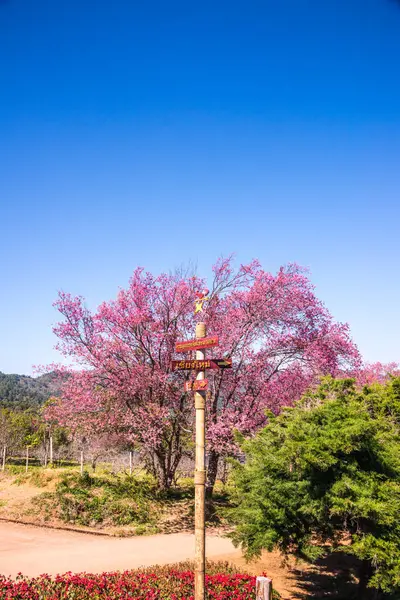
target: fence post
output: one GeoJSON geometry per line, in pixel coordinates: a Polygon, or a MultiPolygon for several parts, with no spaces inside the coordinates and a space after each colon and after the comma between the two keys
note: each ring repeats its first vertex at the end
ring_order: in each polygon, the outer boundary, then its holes
{"type": "Polygon", "coordinates": [[[2,459],[2,469],[3,473],[5,471],[6,455],[6,446],[5,444],[3,448],[2,459]]]}
{"type": "Polygon", "coordinates": [[[83,451],[81,451],[80,456],[80,473],[82,477],[83,474],[83,464],[84,460],[83,451]]]}
{"type": "Polygon", "coordinates": [[[258,576],[256,579],[256,600],[272,600],[273,595],[272,586],[272,582],[271,578],[258,576]]]}
{"type": "Polygon", "coordinates": [[[26,472],[28,472],[29,460],[29,446],[27,446],[26,449],[26,472]]]}

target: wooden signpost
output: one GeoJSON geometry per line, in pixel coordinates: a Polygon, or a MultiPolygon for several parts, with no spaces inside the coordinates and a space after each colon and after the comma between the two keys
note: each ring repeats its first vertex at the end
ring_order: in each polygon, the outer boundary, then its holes
{"type": "MultiPolygon", "coordinates": [[[[195,600],[205,600],[205,485],[206,481],[205,460],[205,419],[206,397],[205,391],[195,391],[194,395],[195,405],[195,471],[194,475],[195,491],[195,600]]],[[[206,338],[206,327],[205,323],[201,322],[196,324],[196,339],[206,338]]],[[[205,350],[196,350],[196,362],[205,364],[205,350]]],[[[205,380],[205,366],[197,372],[196,381],[200,383],[205,380]]]]}
{"type": "MultiPolygon", "coordinates": [[[[219,340],[217,336],[206,336],[206,326],[203,321],[196,324],[196,340],[177,342],[175,346],[176,352],[187,352],[196,351],[196,358],[191,360],[175,360],[171,362],[171,371],[197,371],[196,381],[186,381],[184,385],[185,392],[194,391],[195,413],[195,472],[194,477],[195,489],[195,600],[205,600],[205,485],[206,481],[205,458],[205,422],[206,392],[208,388],[208,380],[204,378],[206,369],[223,369],[232,368],[232,359],[206,359],[206,349],[211,347],[218,346],[219,340]]],[[[207,289],[202,292],[198,294],[195,303],[195,314],[202,312],[204,303],[209,300],[207,289]]]]}

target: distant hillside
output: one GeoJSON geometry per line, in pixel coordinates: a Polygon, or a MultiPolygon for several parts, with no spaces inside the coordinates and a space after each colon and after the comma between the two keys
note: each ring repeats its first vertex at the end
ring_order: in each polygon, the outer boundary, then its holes
{"type": "Polygon", "coordinates": [[[45,402],[51,396],[58,395],[59,391],[59,386],[57,377],[55,373],[50,373],[34,378],[26,375],[10,374],[5,374],[0,372],[0,408],[5,407],[23,410],[29,408],[36,408],[45,402]]]}

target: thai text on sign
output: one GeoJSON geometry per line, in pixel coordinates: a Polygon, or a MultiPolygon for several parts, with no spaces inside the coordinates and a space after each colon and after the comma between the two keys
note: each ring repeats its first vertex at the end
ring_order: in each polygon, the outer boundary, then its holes
{"type": "Polygon", "coordinates": [[[171,365],[172,371],[181,370],[196,370],[213,369],[217,369],[232,368],[232,359],[208,359],[206,360],[191,360],[171,361],[171,365]]]}
{"type": "Polygon", "coordinates": [[[180,370],[203,370],[207,368],[211,368],[211,360],[182,360],[180,361],[171,361],[171,367],[173,371],[180,370]]]}
{"type": "Polygon", "coordinates": [[[203,338],[194,340],[179,342],[176,343],[175,348],[176,352],[186,352],[199,349],[203,349],[213,347],[218,345],[219,341],[217,336],[211,336],[203,338]]]}
{"type": "Polygon", "coordinates": [[[185,392],[192,391],[196,391],[207,390],[208,388],[208,380],[206,379],[202,379],[204,380],[186,381],[184,384],[184,390],[185,392]]]}

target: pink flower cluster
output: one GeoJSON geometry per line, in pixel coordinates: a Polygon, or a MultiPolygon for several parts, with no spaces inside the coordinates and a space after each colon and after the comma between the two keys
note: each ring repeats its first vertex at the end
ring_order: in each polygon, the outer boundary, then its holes
{"type": "MultiPolygon", "coordinates": [[[[152,572],[147,570],[143,572],[132,571],[105,573],[96,575],[83,573],[79,574],[66,573],[52,578],[46,575],[30,579],[20,575],[15,581],[0,575],[0,600],[57,600],[73,598],[75,600],[140,600],[193,600],[194,588],[194,576],[192,571],[179,571],[174,569],[157,568],[152,572]]],[[[255,577],[241,574],[212,574],[206,576],[207,597],[211,600],[249,600],[254,598],[255,592],[255,577]]]]}

